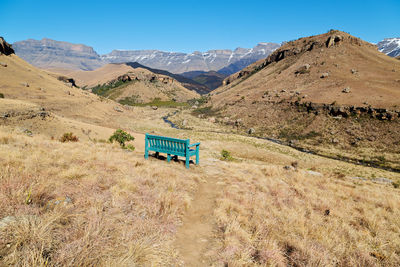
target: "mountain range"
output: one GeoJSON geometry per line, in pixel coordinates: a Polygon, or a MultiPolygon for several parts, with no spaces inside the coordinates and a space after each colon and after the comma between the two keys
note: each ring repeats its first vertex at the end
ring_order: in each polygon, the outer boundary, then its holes
{"type": "Polygon", "coordinates": [[[258,60],[266,57],[281,45],[274,43],[260,43],[251,49],[241,48],[237,48],[234,50],[210,50],[206,52],[194,52],[189,54],[177,52],[167,52],[156,50],[113,50],[111,53],[100,55],[91,47],[81,44],[74,44],[45,38],[41,40],[30,39],[16,42],[12,45],[17,55],[23,59],[40,68],[52,69],[93,70],[109,63],[114,63],[137,62],[148,67],[155,69],[160,69],[175,73],[182,73],[192,71],[220,71],[225,75],[229,75],[258,60]]]}
{"type": "MultiPolygon", "coordinates": [[[[40,40],[31,39],[15,42],[13,47],[17,55],[32,64],[40,68],[51,69],[93,70],[109,63],[114,63],[137,62],[148,67],[155,69],[160,69],[175,73],[181,73],[197,71],[207,72],[210,71],[215,71],[227,76],[232,74],[261,59],[265,58],[275,50],[280,47],[280,44],[274,43],[260,43],[251,49],[243,48],[237,48],[234,50],[211,50],[204,52],[183,53],[179,52],[167,52],[156,50],[114,50],[108,54],[100,55],[91,47],[83,44],[76,44],[44,38],[40,40]]],[[[392,57],[396,57],[400,55],[400,38],[387,38],[376,44],[380,51],[392,57]]]]}

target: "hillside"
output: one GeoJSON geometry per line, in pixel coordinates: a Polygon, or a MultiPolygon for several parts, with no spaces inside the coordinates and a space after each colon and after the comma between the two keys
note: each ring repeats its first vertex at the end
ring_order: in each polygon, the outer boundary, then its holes
{"type": "Polygon", "coordinates": [[[202,73],[194,77],[193,80],[206,86],[210,89],[210,92],[215,89],[222,85],[223,80],[226,78],[226,75],[214,71],[210,71],[208,72],[202,73]]]}
{"type": "Polygon", "coordinates": [[[199,97],[197,93],[188,89],[183,86],[176,80],[168,76],[160,74],[156,74],[144,68],[138,67],[134,68],[126,64],[108,64],[93,71],[77,71],[69,73],[68,76],[73,78],[80,87],[91,89],[95,93],[119,102],[133,104],[148,103],[155,99],[163,101],[169,101],[174,100],[180,102],[186,102],[187,100],[199,97]]]}
{"type": "Polygon", "coordinates": [[[151,68],[147,66],[142,65],[136,62],[127,62],[123,64],[125,64],[135,69],[137,68],[146,69],[152,72],[152,73],[159,74],[171,77],[173,78],[179,82],[185,87],[191,90],[195,91],[200,94],[205,94],[207,93],[211,90],[205,86],[191,79],[185,77],[181,75],[172,73],[165,70],[151,68]]]}
{"type": "Polygon", "coordinates": [[[288,43],[277,50],[266,59],[257,62],[225,79],[224,85],[214,92],[212,98],[213,107],[222,117],[227,116],[231,118],[227,123],[237,123],[244,132],[253,127],[251,132],[261,136],[275,138],[290,142],[294,146],[300,146],[331,155],[337,153],[343,156],[355,157],[359,160],[369,159],[381,165],[374,157],[381,153],[391,151],[390,159],[385,160],[385,164],[399,167],[400,162],[396,155],[399,148],[400,80],[400,62],[379,52],[375,46],[343,32],[333,31],[325,34],[303,38],[288,43]]]}

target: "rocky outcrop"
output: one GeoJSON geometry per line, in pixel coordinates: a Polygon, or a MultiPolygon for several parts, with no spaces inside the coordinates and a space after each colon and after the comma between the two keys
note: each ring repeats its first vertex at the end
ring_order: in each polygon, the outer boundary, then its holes
{"type": "Polygon", "coordinates": [[[0,54],[8,55],[13,54],[14,54],[14,50],[10,44],[5,41],[3,37],[0,37],[0,54]]]}
{"type": "Polygon", "coordinates": [[[304,112],[313,113],[317,115],[323,114],[335,117],[340,117],[344,118],[351,117],[357,117],[366,116],[380,120],[387,120],[391,121],[400,118],[400,110],[391,110],[383,108],[375,108],[368,106],[361,107],[330,104],[321,104],[309,102],[303,102],[296,101],[290,103],[297,107],[299,112],[304,112]]]}
{"type": "Polygon", "coordinates": [[[326,47],[328,48],[333,46],[336,45],[340,44],[340,43],[343,39],[344,38],[340,35],[333,35],[335,36],[330,36],[326,42],[326,47]]]}
{"type": "Polygon", "coordinates": [[[56,78],[60,81],[64,82],[67,86],[72,87],[77,87],[77,86],[74,79],[66,77],[67,76],[59,76],[56,78]]]}

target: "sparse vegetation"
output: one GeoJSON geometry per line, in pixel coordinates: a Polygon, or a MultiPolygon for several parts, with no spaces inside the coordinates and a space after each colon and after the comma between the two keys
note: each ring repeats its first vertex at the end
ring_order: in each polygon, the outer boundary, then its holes
{"type": "Polygon", "coordinates": [[[232,157],[230,152],[226,150],[222,150],[221,153],[221,159],[225,161],[232,161],[233,159],[233,157],[232,157]]]}
{"type": "MultiPolygon", "coordinates": [[[[142,156],[113,149],[109,146],[104,144],[93,145],[85,142],[71,143],[70,149],[66,149],[62,144],[37,136],[31,138],[20,135],[12,142],[13,146],[0,145],[0,266],[103,266],[114,265],[118,266],[179,265],[177,255],[171,244],[174,237],[173,232],[166,229],[177,229],[182,215],[190,201],[190,193],[196,186],[195,179],[199,179],[198,174],[191,172],[187,172],[185,168],[171,168],[158,162],[143,161],[142,156]]],[[[0,137],[11,137],[0,130],[0,137]]]]}
{"type": "Polygon", "coordinates": [[[130,81],[116,80],[118,81],[114,81],[104,84],[100,85],[100,84],[92,88],[92,92],[95,94],[102,96],[106,96],[108,92],[112,89],[116,88],[122,85],[134,82],[135,81],[130,81]]]}
{"type": "Polygon", "coordinates": [[[133,151],[135,150],[135,149],[134,145],[130,144],[128,144],[127,146],[126,144],[126,149],[133,151]]]}
{"type": "Polygon", "coordinates": [[[204,95],[199,98],[197,98],[191,99],[187,101],[189,105],[194,106],[192,105],[196,105],[196,103],[198,103],[197,106],[201,106],[209,102],[210,98],[210,96],[206,95],[204,95]]]}
{"type": "Polygon", "coordinates": [[[4,94],[2,93],[0,93],[0,98],[4,98],[4,94]]]}
{"type": "Polygon", "coordinates": [[[137,101],[138,97],[127,97],[127,98],[120,100],[119,103],[126,105],[137,106],[141,107],[148,106],[154,106],[168,108],[184,107],[188,106],[188,103],[184,102],[177,102],[173,100],[162,100],[159,98],[154,98],[151,102],[145,103],[140,103],[137,101]]]}
{"type": "MultiPolygon", "coordinates": [[[[111,142],[111,143],[115,141],[122,147],[120,148],[127,148],[125,143],[131,141],[133,141],[135,138],[133,136],[126,132],[121,129],[117,129],[111,137],[110,135],[109,142],[111,142]]],[[[127,149],[134,150],[134,146],[133,145],[129,145],[131,146],[127,149]]]]}
{"type": "Polygon", "coordinates": [[[79,141],[78,137],[73,134],[72,132],[67,132],[69,133],[64,133],[60,139],[60,142],[64,143],[67,142],[77,142],[79,141]]]}

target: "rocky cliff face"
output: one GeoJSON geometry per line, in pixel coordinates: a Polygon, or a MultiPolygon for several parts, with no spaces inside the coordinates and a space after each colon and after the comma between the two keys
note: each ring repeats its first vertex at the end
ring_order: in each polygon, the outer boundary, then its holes
{"type": "Polygon", "coordinates": [[[155,50],[145,50],[125,51],[115,50],[110,53],[101,56],[102,60],[108,63],[137,62],[152,68],[163,69],[175,73],[182,73],[192,71],[218,71],[223,69],[221,73],[226,74],[231,74],[256,61],[267,56],[280,46],[279,44],[271,43],[261,43],[251,49],[239,48],[232,50],[210,50],[206,52],[199,52],[197,51],[190,54],[174,52],[166,52],[155,50]]]}
{"type": "Polygon", "coordinates": [[[10,44],[5,41],[3,37],[0,37],[0,54],[9,55],[14,53],[14,50],[10,44]]]}
{"type": "Polygon", "coordinates": [[[400,56],[400,38],[386,38],[377,44],[379,51],[384,53],[392,57],[396,57],[400,56]]]}
{"type": "Polygon", "coordinates": [[[62,42],[44,38],[41,40],[35,40],[31,39],[14,43],[13,46],[17,55],[35,66],[48,69],[53,68],[79,69],[84,70],[92,70],[98,68],[104,64],[101,60],[99,55],[91,47],[80,44],[73,44],[66,42],[62,42]]]}

